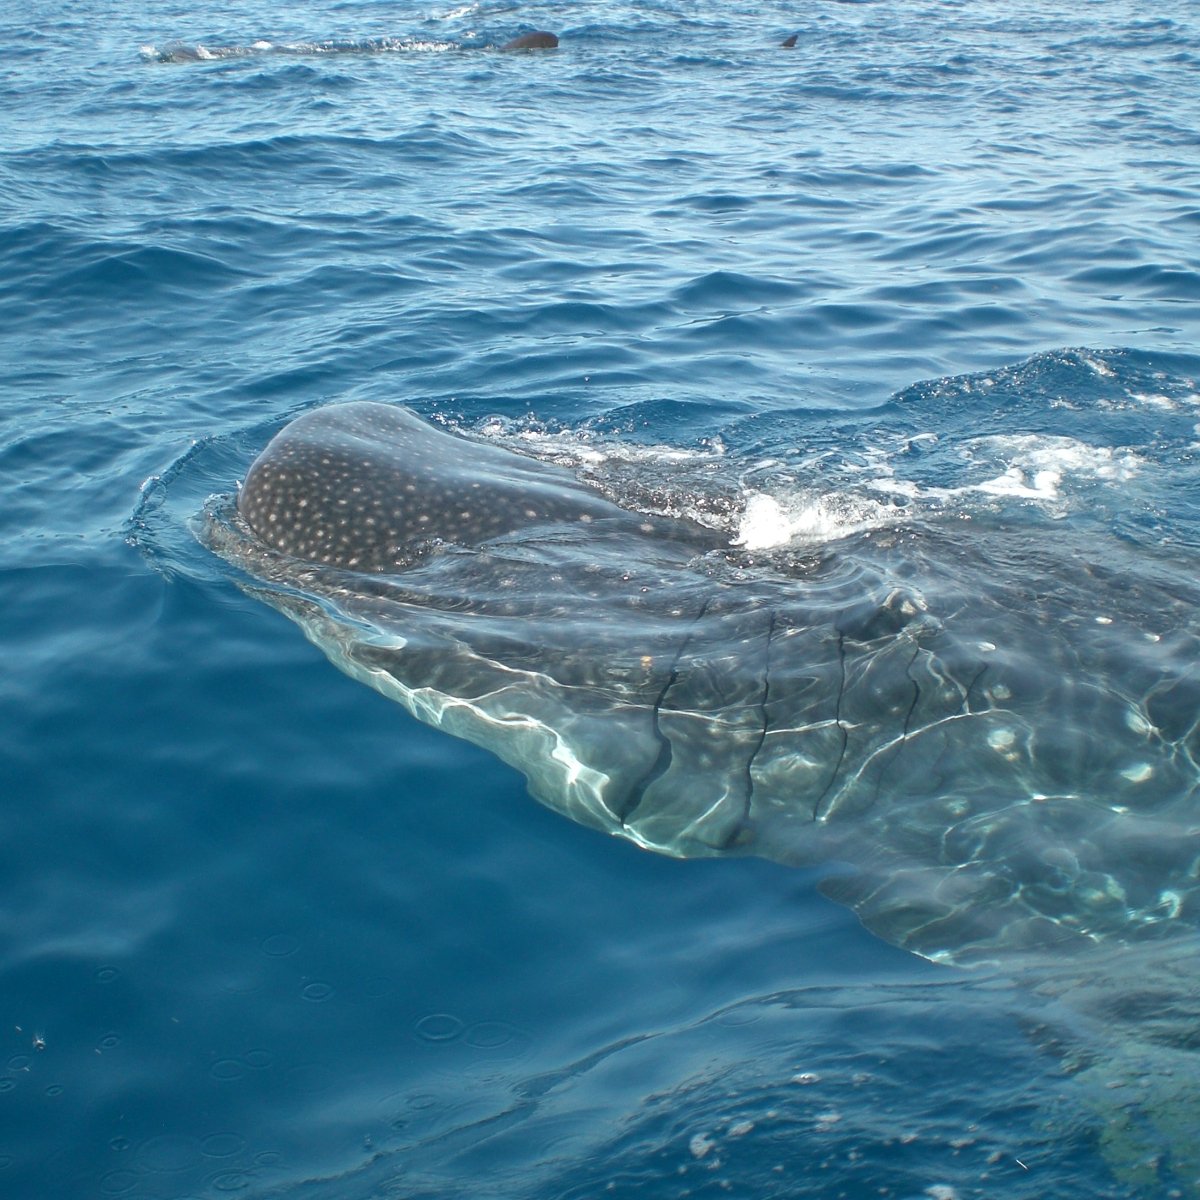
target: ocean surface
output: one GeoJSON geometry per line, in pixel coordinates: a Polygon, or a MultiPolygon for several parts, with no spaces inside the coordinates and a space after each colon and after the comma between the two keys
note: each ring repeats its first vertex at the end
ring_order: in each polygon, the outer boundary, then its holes
{"type": "MultiPolygon", "coordinates": [[[[656,498],[724,529],[749,552],[817,554],[908,509],[962,530],[1019,521],[1072,578],[1078,539],[1170,565],[1187,596],[1200,558],[1200,15],[1192,0],[780,2],[207,4],[8,3],[0,9],[0,387],[0,1194],[5,1200],[446,1197],[1156,1198],[1200,1196],[1200,978],[1196,777],[1172,798],[1173,870],[1154,880],[1172,937],[1143,945],[1103,937],[1087,964],[1033,965],[1018,953],[972,968],[929,961],[819,891],[828,869],[742,857],[678,860],[586,828],[534,802],[520,773],[345,677],[293,625],[240,588],[195,534],[207,498],[232,492],[256,454],[290,417],[337,400],[400,402],[456,431],[570,465],[633,508],[656,498]],[[495,47],[532,28],[557,32],[557,51],[504,54],[495,47]]],[[[1198,688],[1165,640],[1186,729],[1198,688]]],[[[1148,631],[1164,614],[1150,586],[1123,602],[1148,631]]],[[[1148,838],[1120,856],[1154,871],[1148,838]]],[[[865,815],[862,841],[901,836],[865,815]]]]}

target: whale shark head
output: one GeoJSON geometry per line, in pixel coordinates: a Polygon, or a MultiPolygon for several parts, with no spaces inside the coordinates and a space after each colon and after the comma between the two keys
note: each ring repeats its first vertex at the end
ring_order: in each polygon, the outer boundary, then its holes
{"type": "Polygon", "coordinates": [[[359,401],[318,409],[297,418],[276,436],[253,463],[238,494],[237,510],[263,544],[297,559],[362,572],[387,572],[410,564],[434,548],[447,545],[473,547],[518,530],[557,523],[634,522],[633,516],[577,481],[568,471],[446,432],[400,407],[359,401]]]}

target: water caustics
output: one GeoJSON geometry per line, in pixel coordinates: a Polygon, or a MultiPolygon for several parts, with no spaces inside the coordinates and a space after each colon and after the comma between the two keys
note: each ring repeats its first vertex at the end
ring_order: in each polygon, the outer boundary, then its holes
{"type": "Polygon", "coordinates": [[[934,960],[967,963],[1195,933],[1200,906],[1200,579],[1194,523],[1177,495],[1195,490],[1196,385],[1123,361],[1120,387],[1104,354],[1042,355],[1007,371],[916,386],[874,412],[806,417],[768,455],[714,454],[672,491],[664,456],[647,453],[634,471],[590,467],[616,450],[575,454],[548,439],[487,436],[435,426],[401,406],[351,402],[308,411],[279,432],[253,463],[237,496],[211,499],[201,524],[204,543],[238,569],[241,585],[294,620],[339,668],[400,702],[419,719],[485,747],[524,773],[534,797],[578,821],[674,856],[757,854],[789,864],[837,864],[821,886],[883,938],[934,960]],[[731,517],[724,499],[751,496],[731,517]]]}

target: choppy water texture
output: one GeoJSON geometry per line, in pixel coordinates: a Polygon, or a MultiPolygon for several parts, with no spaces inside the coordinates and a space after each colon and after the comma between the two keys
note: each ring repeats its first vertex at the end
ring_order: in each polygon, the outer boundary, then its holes
{"type": "MultiPolygon", "coordinates": [[[[4,13],[0,170],[0,595],[0,762],[0,1192],[11,1197],[378,1196],[667,1196],[1186,1196],[1200,1193],[1195,920],[1181,898],[1173,938],[1130,947],[1104,943],[1085,969],[1008,961],[972,971],[931,964],[880,941],[817,891],[824,870],[741,860],[675,862],[575,825],[533,803],[516,773],[343,678],[289,624],[238,590],[189,524],[212,492],[227,492],[288,417],[335,400],[395,400],[465,431],[572,465],[631,508],[684,514],[741,534],[748,553],[813,555],[905,504],[949,522],[1016,521],[1068,575],[1080,537],[1159,564],[1123,601],[1171,649],[1155,589],[1174,571],[1188,593],[1198,546],[1200,27],[1188,3],[968,4],[872,3],[599,6],[141,6],[137,14],[41,3],[4,13]],[[505,55],[492,48],[535,27],[559,33],[559,50],[505,55]]],[[[1179,896],[1195,881],[1195,811],[1177,791],[1179,896]]]]}

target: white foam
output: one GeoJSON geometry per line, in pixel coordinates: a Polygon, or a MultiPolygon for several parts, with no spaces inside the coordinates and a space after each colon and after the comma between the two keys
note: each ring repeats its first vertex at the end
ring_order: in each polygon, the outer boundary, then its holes
{"type": "Polygon", "coordinates": [[[822,544],[840,539],[863,530],[893,523],[898,511],[865,498],[835,493],[815,497],[802,493],[782,499],[763,493],[750,493],[732,543],[750,550],[764,550],[795,542],[822,544]]]}
{"type": "Polygon", "coordinates": [[[1174,411],[1177,406],[1174,400],[1169,396],[1159,393],[1129,392],[1130,398],[1143,406],[1165,411],[1174,411]]]}
{"type": "Polygon", "coordinates": [[[480,7],[479,3],[470,3],[452,9],[443,14],[433,13],[430,14],[430,19],[447,21],[456,20],[469,15],[477,11],[480,7]]]}
{"type": "Polygon", "coordinates": [[[933,1184],[925,1189],[925,1194],[933,1200],[959,1200],[959,1192],[952,1185],[942,1184],[933,1184]]]}
{"type": "Polygon", "coordinates": [[[1066,479],[1090,479],[1119,483],[1128,481],[1137,474],[1142,461],[1131,451],[1094,446],[1069,437],[1042,435],[1017,435],[984,439],[978,444],[984,451],[1009,460],[1008,468],[999,476],[976,486],[985,493],[1019,495],[1037,499],[1057,500],[1061,498],[1062,486],[1066,479]]]}
{"type": "Polygon", "coordinates": [[[756,494],[749,497],[733,543],[753,550],[757,550],[781,545],[788,540],[788,522],[781,506],[773,497],[763,494],[756,494]]]}
{"type": "Polygon", "coordinates": [[[1041,504],[1054,516],[1065,516],[1065,492],[1073,481],[1094,481],[1118,484],[1131,480],[1145,464],[1134,451],[1091,445],[1066,436],[1021,434],[986,437],[966,443],[963,453],[970,463],[983,471],[994,468],[998,472],[971,483],[944,487],[926,486],[894,477],[890,465],[869,485],[872,489],[902,495],[915,500],[942,504],[974,495],[1027,500],[1041,504]]]}
{"type": "Polygon", "coordinates": [[[984,494],[1047,501],[1059,499],[1063,476],[1061,471],[1050,468],[1036,471],[1030,476],[1020,466],[1012,465],[1001,475],[961,491],[975,490],[984,494]]]}

